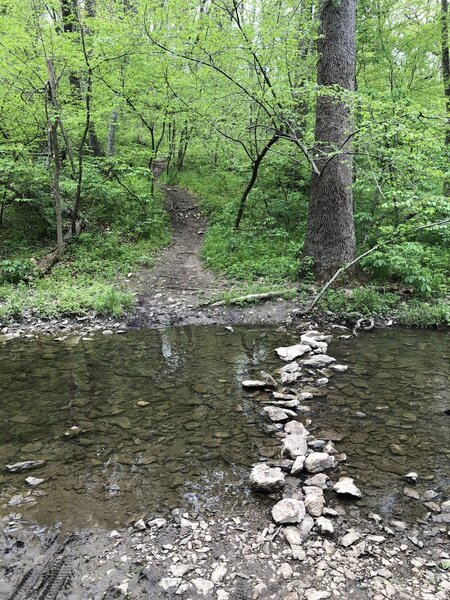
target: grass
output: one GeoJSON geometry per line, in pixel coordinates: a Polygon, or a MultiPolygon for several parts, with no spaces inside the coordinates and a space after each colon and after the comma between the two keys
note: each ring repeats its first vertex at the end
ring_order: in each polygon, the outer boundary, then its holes
{"type": "MultiPolygon", "coordinates": [[[[147,240],[131,240],[121,236],[118,232],[90,232],[81,234],[67,249],[63,261],[55,266],[47,277],[30,279],[18,283],[5,281],[0,284],[0,319],[4,321],[11,319],[19,320],[32,316],[43,318],[70,317],[90,314],[120,316],[133,307],[135,297],[117,282],[124,274],[151,263],[157,249],[168,242],[170,238],[167,230],[162,230],[160,236],[147,240]]],[[[19,269],[23,263],[22,258],[17,264],[19,269]]],[[[12,261],[3,261],[9,265],[12,261]]]]}
{"type": "Polygon", "coordinates": [[[363,317],[372,317],[376,318],[393,319],[396,324],[411,327],[429,327],[450,326],[450,302],[446,299],[422,300],[413,297],[406,301],[403,295],[390,292],[382,292],[369,286],[345,290],[331,289],[318,304],[318,312],[328,312],[340,319],[353,320],[363,317]]]}

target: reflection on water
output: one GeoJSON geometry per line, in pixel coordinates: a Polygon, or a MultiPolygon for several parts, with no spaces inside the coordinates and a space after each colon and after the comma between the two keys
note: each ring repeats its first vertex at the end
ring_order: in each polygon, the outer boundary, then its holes
{"type": "Polygon", "coordinates": [[[265,355],[267,342],[263,331],[241,331],[234,335],[224,329],[204,328],[200,329],[178,328],[173,330],[131,332],[123,336],[98,336],[92,341],[69,338],[63,342],[51,340],[15,340],[4,345],[0,352],[1,407],[0,460],[2,465],[33,459],[44,459],[48,463],[38,470],[17,474],[1,473],[1,504],[14,500],[6,509],[12,511],[16,501],[21,502],[20,511],[43,522],[120,523],[137,514],[149,514],[185,504],[196,507],[212,505],[224,492],[238,503],[250,496],[245,483],[249,465],[263,453],[275,453],[278,443],[264,435],[259,428],[260,415],[252,409],[253,400],[243,398],[239,381],[249,366],[265,355]],[[23,480],[30,475],[46,478],[46,482],[23,501],[20,495],[31,493],[23,480]],[[84,432],[76,436],[70,427],[80,427],[84,432]],[[47,498],[35,499],[42,492],[47,498]]]}
{"type": "MultiPolygon", "coordinates": [[[[255,399],[241,391],[240,380],[247,375],[280,367],[273,350],[277,345],[294,342],[298,337],[266,329],[237,328],[233,334],[222,328],[207,327],[130,332],[122,336],[99,336],[90,341],[72,337],[65,340],[13,340],[0,347],[1,422],[0,441],[0,466],[26,460],[45,459],[47,464],[34,471],[0,474],[0,511],[20,511],[29,518],[44,523],[63,522],[67,525],[121,524],[138,515],[150,516],[174,507],[220,507],[225,496],[229,505],[260,502],[247,489],[248,466],[259,458],[279,455],[279,439],[263,434],[255,399]],[[31,490],[25,483],[26,476],[44,477],[45,483],[31,490]]],[[[350,365],[348,373],[333,377],[326,397],[317,398],[311,403],[316,436],[322,430],[335,430],[345,436],[336,446],[348,454],[348,463],[342,468],[355,478],[364,492],[366,507],[386,513],[409,512],[412,500],[404,500],[402,475],[415,469],[422,477],[419,487],[449,492],[450,418],[443,413],[449,407],[449,334],[405,331],[365,335],[350,341],[335,341],[329,352],[350,365]],[[365,419],[355,415],[359,412],[367,414],[365,419]]]]}
{"type": "Polygon", "coordinates": [[[421,494],[430,489],[437,491],[441,497],[450,496],[450,417],[444,413],[450,406],[450,334],[446,332],[395,330],[361,336],[350,341],[337,343],[332,346],[332,354],[350,367],[345,376],[333,379],[326,399],[316,403],[317,411],[314,421],[321,424],[318,430],[332,427],[345,435],[344,439],[335,445],[349,456],[343,472],[357,478],[359,486],[364,489],[366,506],[385,515],[396,514],[407,520],[427,510],[415,500],[406,498],[403,493],[404,486],[409,484],[402,477],[413,470],[419,474],[417,489],[421,494]],[[367,418],[358,418],[357,412],[363,412],[367,418]]]}

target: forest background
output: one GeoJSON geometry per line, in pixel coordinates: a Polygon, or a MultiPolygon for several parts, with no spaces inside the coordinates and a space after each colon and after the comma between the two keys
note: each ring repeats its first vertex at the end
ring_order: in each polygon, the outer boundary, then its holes
{"type": "MultiPolygon", "coordinates": [[[[122,275],[151,263],[159,249],[170,243],[171,231],[158,182],[182,185],[196,196],[209,221],[203,246],[203,259],[208,266],[229,279],[232,291],[224,296],[228,300],[247,292],[285,291],[302,302],[311,296],[325,273],[305,250],[312,183],[318,162],[343,161],[352,167],[352,217],[359,267],[341,280],[343,286],[330,289],[318,306],[340,316],[395,316],[400,323],[420,325],[450,324],[450,247],[449,206],[450,88],[448,0],[359,0],[356,11],[356,60],[354,80],[349,88],[318,83],[317,70],[324,11],[357,4],[355,0],[145,0],[0,0],[0,319],[83,315],[91,312],[118,315],[132,308],[134,297],[120,285],[122,275]],[[321,99],[347,107],[351,126],[344,142],[322,153],[315,137],[316,115],[321,99]],[[155,182],[155,165],[165,170],[155,182]]],[[[347,266],[343,257],[331,267],[347,266]]]]}

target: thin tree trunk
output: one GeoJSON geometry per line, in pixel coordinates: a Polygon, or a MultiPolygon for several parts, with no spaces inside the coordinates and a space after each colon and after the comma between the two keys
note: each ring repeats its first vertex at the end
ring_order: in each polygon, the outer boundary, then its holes
{"type": "Polygon", "coordinates": [[[80,209],[81,201],[81,193],[83,176],[84,156],[84,149],[90,129],[91,121],[91,105],[92,83],[92,68],[90,63],[85,41],[84,26],[79,19],[80,34],[83,53],[84,58],[87,69],[85,100],[85,125],[78,148],[78,164],[77,185],[71,222],[71,229],[72,235],[76,235],[77,227],[77,221],[80,209]]]}
{"type": "Polygon", "coordinates": [[[321,0],[320,9],[320,38],[318,44],[319,57],[317,69],[317,81],[324,91],[317,99],[315,136],[317,157],[316,164],[320,173],[312,175],[310,200],[304,256],[312,258],[316,275],[320,278],[326,278],[341,266],[352,261],[355,256],[355,238],[353,216],[352,177],[352,164],[346,153],[350,140],[350,107],[343,97],[332,97],[329,93],[336,89],[353,91],[355,79],[355,40],[356,0],[321,0]]]}
{"type": "Polygon", "coordinates": [[[239,207],[235,223],[235,230],[240,229],[239,228],[243,215],[247,198],[251,191],[256,180],[258,173],[259,167],[262,161],[272,146],[280,139],[278,135],[274,135],[267,143],[262,150],[258,155],[253,164],[252,175],[250,180],[241,198],[239,207]]]}
{"type": "Polygon", "coordinates": [[[119,116],[119,112],[117,108],[113,108],[110,121],[108,128],[107,145],[107,157],[114,157],[115,153],[115,145],[116,133],[118,122],[119,116]]]}
{"type": "MultiPolygon", "coordinates": [[[[449,15],[448,4],[448,0],[441,0],[441,27],[442,49],[442,73],[446,103],[446,111],[447,115],[445,135],[445,155],[450,159],[450,63],[449,40],[448,13],[449,15]]],[[[443,187],[444,195],[448,197],[450,196],[450,178],[447,176],[443,187]]]]}
{"type": "Polygon", "coordinates": [[[62,220],[62,200],[60,190],[60,178],[61,166],[58,135],[59,107],[57,97],[57,81],[54,69],[52,59],[47,59],[47,67],[49,79],[49,92],[50,100],[53,110],[53,114],[51,114],[48,122],[49,136],[51,142],[54,166],[52,177],[52,192],[54,199],[55,207],[57,238],[57,251],[58,259],[62,258],[64,247],[62,220]]]}

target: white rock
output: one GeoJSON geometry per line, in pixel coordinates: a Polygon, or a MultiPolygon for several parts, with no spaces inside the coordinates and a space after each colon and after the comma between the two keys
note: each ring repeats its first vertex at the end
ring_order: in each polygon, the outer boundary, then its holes
{"type": "Polygon", "coordinates": [[[249,480],[252,487],[260,491],[271,492],[279,490],[284,486],[285,477],[280,468],[276,467],[272,468],[263,463],[254,466],[250,474],[249,480]]]}
{"type": "Polygon", "coordinates": [[[363,493],[355,485],[352,478],[348,477],[341,477],[337,483],[333,487],[333,489],[336,493],[350,495],[354,497],[361,498],[363,493]]]}
{"type": "Polygon", "coordinates": [[[304,541],[302,537],[298,528],[292,526],[288,526],[283,529],[283,533],[285,538],[290,546],[300,546],[304,541]]]}
{"type": "Polygon", "coordinates": [[[280,347],[276,349],[278,355],[283,361],[291,362],[307,353],[311,351],[311,346],[303,344],[298,344],[288,347],[280,347]]]}
{"type": "Polygon", "coordinates": [[[284,429],[285,433],[290,434],[295,434],[304,435],[305,437],[310,434],[309,433],[308,431],[301,422],[292,420],[285,424],[284,429]]]}
{"type": "Polygon", "coordinates": [[[163,518],[156,518],[148,521],[147,524],[149,528],[154,527],[156,527],[158,530],[167,524],[167,520],[163,518]]]}
{"type": "Polygon", "coordinates": [[[310,473],[316,474],[321,472],[327,469],[334,467],[335,463],[334,457],[322,452],[313,452],[307,456],[305,462],[305,469],[310,473]]]}
{"type": "Polygon", "coordinates": [[[282,409],[278,407],[272,406],[267,406],[263,408],[263,412],[271,421],[276,423],[288,421],[291,418],[296,416],[296,413],[288,409],[282,409]]]}
{"type": "Polygon", "coordinates": [[[110,538],[115,539],[121,538],[123,536],[116,530],[112,530],[109,535],[110,538]]]}
{"type": "Polygon", "coordinates": [[[336,372],[338,372],[342,373],[347,371],[348,369],[348,365],[335,364],[331,364],[329,368],[336,372]]]}
{"type": "Polygon", "coordinates": [[[305,508],[304,503],[298,500],[289,498],[285,498],[276,504],[272,509],[272,516],[275,522],[278,524],[298,523],[302,521],[305,516],[305,508]]]}
{"type": "Polygon", "coordinates": [[[308,448],[307,444],[306,435],[290,434],[285,437],[282,441],[281,447],[283,456],[294,459],[295,460],[299,456],[305,456],[308,448]]]}
{"type": "Polygon", "coordinates": [[[199,595],[208,596],[213,591],[214,587],[214,583],[209,580],[201,578],[196,578],[190,581],[199,595]]]}
{"type": "Polygon", "coordinates": [[[279,568],[278,571],[281,576],[285,579],[287,580],[291,578],[293,574],[293,570],[291,566],[287,563],[282,563],[279,568]]]}
{"type": "Polygon", "coordinates": [[[419,477],[417,472],[409,472],[404,476],[406,480],[410,481],[412,483],[416,483],[419,477]]]}
{"type": "Polygon", "coordinates": [[[333,526],[332,522],[324,517],[319,517],[317,520],[317,525],[320,532],[320,533],[325,534],[333,534],[334,530],[334,526],[333,526]]]}
{"type": "Polygon", "coordinates": [[[293,476],[297,475],[302,472],[304,465],[305,460],[306,456],[297,456],[295,459],[294,464],[292,465],[290,474],[293,476]]]}
{"type": "Polygon", "coordinates": [[[192,567],[194,566],[184,564],[176,563],[177,564],[172,564],[170,567],[170,571],[173,576],[177,578],[181,578],[194,568],[192,567]]]}
{"type": "Polygon", "coordinates": [[[298,371],[293,373],[286,372],[282,372],[280,377],[282,385],[290,385],[290,384],[295,382],[299,379],[301,378],[301,373],[302,372],[298,371]]]}
{"type": "Polygon", "coordinates": [[[312,529],[314,525],[314,520],[309,514],[305,514],[305,516],[298,528],[298,530],[300,534],[302,540],[305,541],[307,540],[312,529]]]}
{"type": "Polygon", "coordinates": [[[46,481],[44,479],[32,477],[27,477],[25,480],[25,481],[29,486],[34,487],[46,481]]]}
{"type": "Polygon", "coordinates": [[[164,591],[168,591],[171,589],[176,588],[182,583],[182,579],[178,577],[165,577],[167,578],[163,578],[159,583],[159,585],[164,591]]]}
{"type": "Polygon", "coordinates": [[[217,590],[217,600],[229,600],[229,593],[224,590],[217,590]]]}
{"type": "Polygon", "coordinates": [[[330,478],[324,473],[319,473],[309,478],[305,481],[305,485],[318,487],[322,489],[326,489],[327,487],[327,482],[330,478]]]}
{"type": "Polygon", "coordinates": [[[317,368],[321,368],[327,366],[336,361],[336,359],[325,354],[317,354],[309,359],[303,360],[303,365],[310,367],[317,368]]]}
{"type": "Polygon", "coordinates": [[[441,512],[444,513],[450,513],[450,500],[446,500],[441,506],[441,512]]]}
{"type": "Polygon", "coordinates": [[[315,517],[319,517],[322,515],[325,504],[324,494],[322,489],[317,487],[311,486],[313,487],[304,487],[305,498],[304,501],[305,507],[307,511],[311,516],[315,517]]]}
{"type": "Polygon", "coordinates": [[[227,573],[227,568],[224,564],[220,564],[213,572],[211,576],[211,581],[214,583],[219,583],[223,580],[227,573]]]}
{"type": "Polygon", "coordinates": [[[283,373],[296,373],[302,370],[298,362],[295,361],[288,364],[281,368],[280,372],[283,373]]]}
{"type": "Polygon", "coordinates": [[[6,465],[6,470],[13,472],[19,472],[30,469],[37,468],[45,464],[45,460],[40,460],[34,461],[30,460],[28,461],[24,461],[8,465],[6,465]]]}
{"type": "Polygon", "coordinates": [[[140,519],[136,521],[133,526],[135,530],[139,531],[143,531],[146,530],[146,526],[144,520],[142,519],[140,519]]]}
{"type": "Polygon", "coordinates": [[[128,592],[129,582],[127,581],[125,581],[118,585],[117,585],[116,589],[120,591],[124,596],[126,596],[128,592]]]}
{"type": "Polygon", "coordinates": [[[361,539],[361,535],[357,532],[349,532],[342,537],[340,542],[342,546],[347,547],[348,547],[361,539]]]}
{"type": "Polygon", "coordinates": [[[266,382],[266,386],[270,388],[276,389],[277,387],[277,383],[273,377],[268,373],[264,371],[260,372],[262,379],[266,382]]]}
{"type": "Polygon", "coordinates": [[[242,382],[242,387],[247,388],[251,388],[260,389],[268,387],[266,381],[262,380],[245,380],[243,381],[242,382]]]}
{"type": "Polygon", "coordinates": [[[305,596],[307,600],[325,600],[331,597],[331,592],[327,591],[312,589],[312,588],[305,591],[305,596]]]}

